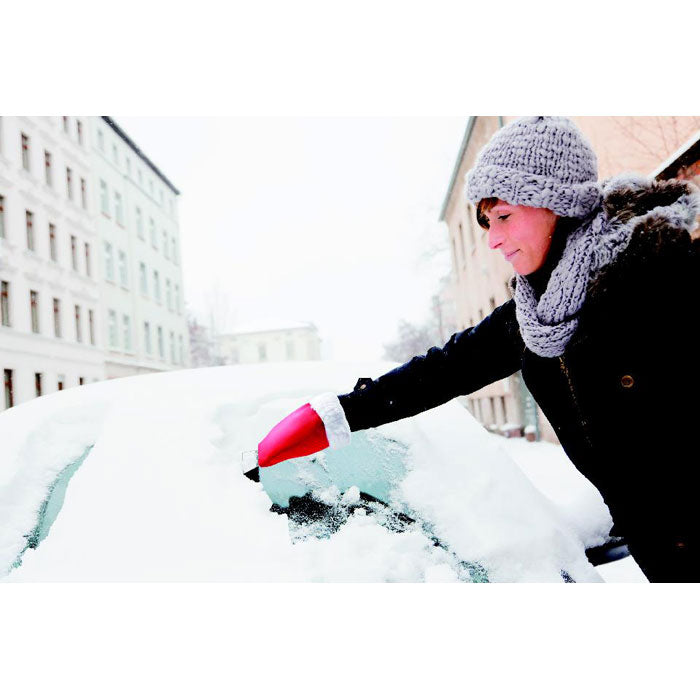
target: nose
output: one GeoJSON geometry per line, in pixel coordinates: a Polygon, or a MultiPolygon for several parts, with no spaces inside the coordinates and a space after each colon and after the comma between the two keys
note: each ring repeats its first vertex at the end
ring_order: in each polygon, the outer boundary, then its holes
{"type": "Polygon", "coordinates": [[[488,231],[488,242],[489,248],[494,249],[499,247],[504,243],[505,238],[502,232],[498,232],[492,224],[488,231]]]}

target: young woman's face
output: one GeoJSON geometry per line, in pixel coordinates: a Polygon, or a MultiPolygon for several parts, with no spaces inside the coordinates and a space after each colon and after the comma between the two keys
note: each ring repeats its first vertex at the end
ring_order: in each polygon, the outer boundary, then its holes
{"type": "Polygon", "coordinates": [[[500,251],[518,274],[526,275],[539,269],[546,260],[558,216],[548,209],[514,205],[499,200],[485,215],[489,221],[488,237],[490,248],[500,251]]]}

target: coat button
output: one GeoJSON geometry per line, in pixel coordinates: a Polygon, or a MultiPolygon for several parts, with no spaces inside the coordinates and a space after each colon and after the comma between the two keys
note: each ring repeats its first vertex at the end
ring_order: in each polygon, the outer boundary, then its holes
{"type": "Polygon", "coordinates": [[[620,380],[622,387],[627,389],[632,387],[634,384],[634,379],[631,375],[627,374],[623,376],[622,376],[620,380]]]}

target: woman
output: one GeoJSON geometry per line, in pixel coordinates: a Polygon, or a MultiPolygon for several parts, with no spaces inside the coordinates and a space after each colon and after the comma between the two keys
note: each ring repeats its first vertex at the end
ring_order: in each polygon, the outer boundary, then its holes
{"type": "Polygon", "coordinates": [[[466,178],[466,198],[476,205],[479,225],[488,230],[489,246],[513,265],[512,298],[476,325],[452,336],[443,348],[435,347],[377,379],[360,379],[352,392],[339,396],[323,394],[285,418],[259,445],[259,464],[264,467],[288,458],[348,443],[351,432],[412,416],[522,370],[523,379],[553,427],[572,463],[600,490],[613,516],[615,534],[624,535],[632,554],[650,581],[700,581],[700,524],[696,515],[700,466],[695,435],[700,395],[700,374],[689,364],[699,316],[695,293],[700,270],[700,243],[690,239],[700,207],[700,194],[694,184],[678,181],[657,182],[635,175],[619,176],[598,184],[596,156],[573,122],[560,117],[530,117],[517,120],[500,129],[481,151],[466,178]]]}

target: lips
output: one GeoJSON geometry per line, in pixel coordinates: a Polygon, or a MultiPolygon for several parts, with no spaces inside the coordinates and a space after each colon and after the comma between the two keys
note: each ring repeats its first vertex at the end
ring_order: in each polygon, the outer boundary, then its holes
{"type": "Polygon", "coordinates": [[[510,253],[505,255],[505,259],[508,261],[512,260],[515,255],[519,252],[519,249],[516,249],[516,250],[510,253]]]}

